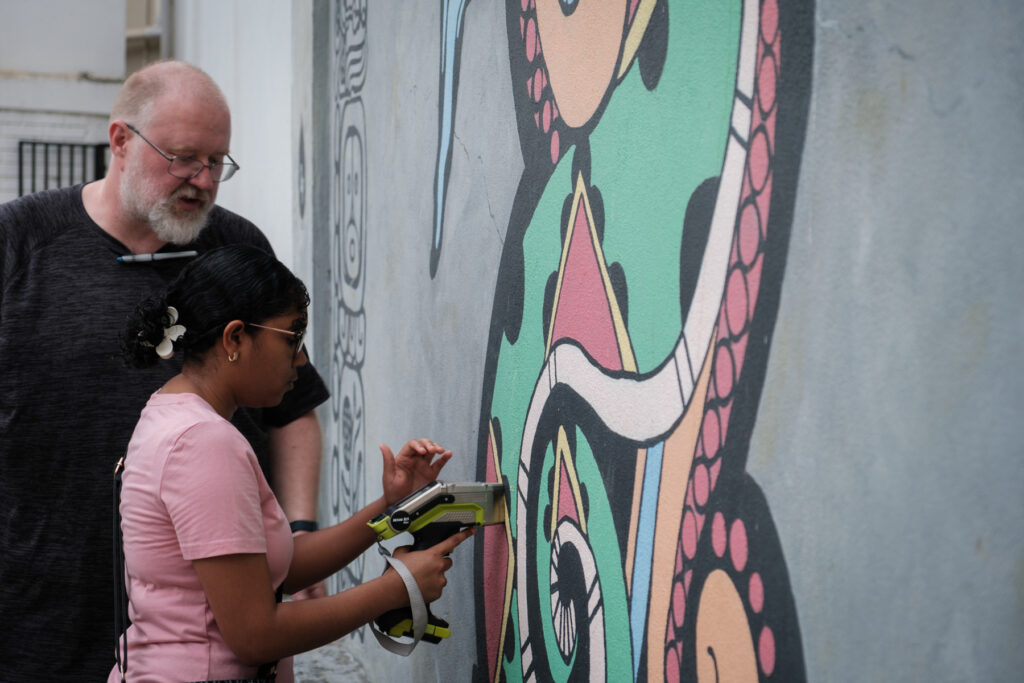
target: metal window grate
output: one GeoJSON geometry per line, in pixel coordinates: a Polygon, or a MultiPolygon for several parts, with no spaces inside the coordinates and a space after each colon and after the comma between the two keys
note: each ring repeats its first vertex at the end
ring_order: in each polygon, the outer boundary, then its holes
{"type": "Polygon", "coordinates": [[[19,196],[47,189],[61,187],[95,180],[103,177],[106,172],[109,147],[107,143],[90,144],[35,141],[19,141],[18,152],[19,173],[18,178],[18,192],[19,196]]]}

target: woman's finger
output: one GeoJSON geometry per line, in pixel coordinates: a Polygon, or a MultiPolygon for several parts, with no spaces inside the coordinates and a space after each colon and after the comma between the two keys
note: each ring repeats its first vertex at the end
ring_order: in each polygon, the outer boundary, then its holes
{"type": "Polygon", "coordinates": [[[445,550],[443,554],[449,554],[460,544],[476,532],[476,527],[470,527],[453,535],[438,545],[443,545],[445,550]]]}
{"type": "Polygon", "coordinates": [[[445,451],[440,457],[435,460],[431,464],[432,471],[435,476],[437,475],[452,456],[452,451],[445,451]]]}
{"type": "Polygon", "coordinates": [[[395,466],[395,459],[393,454],[389,447],[385,444],[381,444],[379,447],[382,454],[383,464],[383,470],[385,477],[389,477],[391,473],[393,473],[395,466]]]}

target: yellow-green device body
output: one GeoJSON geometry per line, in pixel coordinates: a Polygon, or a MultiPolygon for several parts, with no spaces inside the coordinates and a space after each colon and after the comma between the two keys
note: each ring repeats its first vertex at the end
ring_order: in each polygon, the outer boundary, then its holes
{"type": "Polygon", "coordinates": [[[503,483],[458,482],[449,483],[435,481],[423,487],[390,507],[387,512],[376,516],[367,523],[375,532],[379,541],[386,540],[406,531],[414,535],[431,525],[445,528],[446,536],[462,528],[504,522],[506,517],[505,487],[503,483]]]}
{"type": "MultiPolygon", "coordinates": [[[[507,519],[506,486],[502,483],[463,482],[449,483],[434,481],[409,495],[369,521],[368,525],[377,535],[378,541],[387,540],[405,532],[413,534],[413,551],[428,548],[466,527],[502,523],[507,519]]],[[[408,607],[389,611],[374,620],[381,631],[395,637],[411,637],[413,633],[412,613],[408,607]]],[[[437,643],[450,636],[449,624],[431,613],[428,605],[428,623],[422,639],[427,642],[437,643]]]]}

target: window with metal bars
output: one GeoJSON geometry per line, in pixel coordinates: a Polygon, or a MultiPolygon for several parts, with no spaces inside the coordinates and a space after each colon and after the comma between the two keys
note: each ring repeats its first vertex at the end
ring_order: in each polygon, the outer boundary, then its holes
{"type": "Polygon", "coordinates": [[[19,196],[47,189],[67,186],[99,179],[105,175],[109,150],[108,143],[87,144],[34,141],[19,141],[18,152],[19,173],[18,178],[18,192],[19,196]]]}

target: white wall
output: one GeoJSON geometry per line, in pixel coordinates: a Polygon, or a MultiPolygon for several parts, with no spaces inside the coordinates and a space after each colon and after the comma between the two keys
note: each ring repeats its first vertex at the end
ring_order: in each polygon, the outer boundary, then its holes
{"type": "Polygon", "coordinates": [[[174,5],[174,57],[195,64],[210,74],[223,90],[232,112],[232,155],[241,167],[240,172],[219,190],[218,203],[250,219],[264,231],[281,261],[294,268],[295,262],[292,241],[292,214],[295,161],[291,141],[292,94],[291,4],[269,0],[234,0],[219,2],[202,2],[198,0],[178,0],[174,5]]]}
{"type": "Polygon", "coordinates": [[[124,75],[125,53],[124,44],[126,11],[124,0],[48,0],[41,2],[30,0],[4,0],[2,11],[3,19],[0,23],[0,70],[52,75],[58,74],[75,75],[84,73],[100,79],[121,79],[124,75]]]}
{"type": "Polygon", "coordinates": [[[0,25],[0,202],[11,200],[18,195],[18,141],[25,140],[94,144],[106,141],[107,116],[125,73],[125,0],[48,0],[44,3],[25,0],[6,0],[3,4],[0,25]]]}

